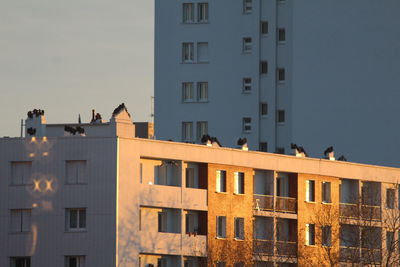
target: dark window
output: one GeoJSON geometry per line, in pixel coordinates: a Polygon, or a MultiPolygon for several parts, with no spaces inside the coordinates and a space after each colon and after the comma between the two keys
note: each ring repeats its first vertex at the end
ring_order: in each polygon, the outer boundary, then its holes
{"type": "Polygon", "coordinates": [[[266,61],[261,61],[260,64],[260,74],[266,74],[268,71],[268,62],[266,61]]]}
{"type": "Polygon", "coordinates": [[[331,226],[322,226],[322,245],[325,246],[330,247],[332,242],[331,241],[331,226]]]}
{"type": "Polygon", "coordinates": [[[266,21],[261,21],[260,26],[261,34],[268,34],[268,22],[266,21]]]}
{"type": "Polygon", "coordinates": [[[246,117],[244,118],[243,119],[242,125],[243,131],[244,132],[251,132],[251,118],[246,117]]]}
{"type": "Polygon", "coordinates": [[[267,142],[260,142],[259,145],[259,151],[267,152],[268,146],[267,147],[267,142]]]}
{"type": "Polygon", "coordinates": [[[285,149],[282,147],[277,147],[276,149],[276,153],[279,154],[285,154],[285,149]]]}
{"type": "Polygon", "coordinates": [[[283,110],[278,110],[277,113],[277,122],[280,123],[284,123],[285,121],[285,111],[283,110]]]}
{"type": "Polygon", "coordinates": [[[279,68],[278,71],[278,80],[281,81],[285,81],[285,69],[283,68],[279,68]]]}
{"type": "Polygon", "coordinates": [[[278,28],[278,41],[280,42],[284,42],[286,39],[286,32],[284,28],[280,28],[279,30],[278,28]]]}
{"type": "Polygon", "coordinates": [[[387,189],[386,192],[386,196],[387,208],[392,209],[394,208],[395,192],[395,190],[393,189],[387,189]]]}
{"type": "Polygon", "coordinates": [[[260,115],[263,116],[267,115],[268,113],[268,107],[267,103],[260,103],[260,115]]]}

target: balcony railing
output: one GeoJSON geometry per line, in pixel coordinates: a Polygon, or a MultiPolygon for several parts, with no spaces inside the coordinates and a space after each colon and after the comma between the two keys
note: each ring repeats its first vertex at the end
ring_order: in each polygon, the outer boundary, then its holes
{"type": "Polygon", "coordinates": [[[362,259],[363,263],[369,264],[380,263],[381,263],[382,259],[382,256],[381,249],[363,248],[361,250],[362,259]]]}
{"type": "Polygon", "coordinates": [[[270,240],[254,240],[253,243],[254,248],[254,252],[255,254],[273,256],[274,254],[274,241],[270,240]]]}
{"type": "Polygon", "coordinates": [[[296,198],[287,197],[277,196],[276,199],[276,205],[275,210],[277,211],[293,213],[296,213],[297,207],[297,202],[296,198]]]}
{"type": "Polygon", "coordinates": [[[356,263],[360,262],[360,248],[356,247],[340,247],[340,262],[347,262],[356,263]]]}
{"type": "Polygon", "coordinates": [[[358,204],[348,203],[340,203],[340,217],[349,218],[358,218],[359,214],[359,211],[358,204]]]}
{"type": "Polygon", "coordinates": [[[367,220],[375,220],[380,221],[381,219],[381,207],[379,206],[374,206],[362,205],[361,208],[361,215],[362,219],[367,220]]]}
{"type": "Polygon", "coordinates": [[[286,256],[293,257],[297,257],[297,242],[285,241],[278,241],[276,242],[277,254],[280,256],[286,256]]]}
{"type": "Polygon", "coordinates": [[[373,220],[380,221],[381,219],[381,207],[379,206],[375,206],[361,205],[350,203],[340,203],[340,217],[344,218],[348,218],[359,219],[361,216],[361,219],[368,220],[373,220]]]}
{"type": "Polygon", "coordinates": [[[274,203],[273,196],[269,195],[263,195],[255,194],[254,197],[254,209],[259,210],[263,210],[263,211],[267,210],[272,211],[274,207],[273,208],[274,203]]]}

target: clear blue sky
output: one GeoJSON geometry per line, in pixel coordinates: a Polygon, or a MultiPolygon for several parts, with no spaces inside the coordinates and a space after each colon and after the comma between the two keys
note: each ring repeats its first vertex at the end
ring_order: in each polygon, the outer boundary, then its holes
{"type": "Polygon", "coordinates": [[[122,102],[126,104],[134,121],[150,121],[150,98],[153,94],[154,36],[154,0],[71,0],[67,1],[53,0],[18,1],[14,0],[0,0],[0,107],[1,117],[0,136],[18,136],[20,131],[20,120],[26,118],[27,111],[36,108],[45,109],[47,123],[77,122],[79,112],[84,123],[90,120],[92,107],[103,115],[103,119],[109,119],[114,108],[122,102]]]}

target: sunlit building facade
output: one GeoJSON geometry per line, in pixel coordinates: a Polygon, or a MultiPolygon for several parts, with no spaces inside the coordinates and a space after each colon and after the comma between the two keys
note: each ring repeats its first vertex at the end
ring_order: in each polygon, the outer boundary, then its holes
{"type": "Polygon", "coordinates": [[[135,126],[126,110],[123,106],[114,112],[109,121],[94,121],[89,124],[45,124],[44,115],[34,115],[26,121],[26,138],[0,138],[0,266],[21,267],[59,266],[64,267],[138,267],[201,267],[205,266],[232,267],[253,266],[262,267],[327,266],[330,259],[343,267],[353,262],[366,265],[387,260],[398,261],[399,229],[396,224],[389,226],[390,218],[397,218],[399,211],[399,191],[397,185],[400,174],[399,169],[328,160],[276,154],[238,149],[222,148],[215,144],[201,145],[163,141],[135,137],[135,126]]]}

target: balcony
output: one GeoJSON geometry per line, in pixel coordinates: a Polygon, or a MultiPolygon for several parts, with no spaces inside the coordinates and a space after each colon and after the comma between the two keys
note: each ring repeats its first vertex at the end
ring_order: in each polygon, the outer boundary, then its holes
{"type": "Polygon", "coordinates": [[[207,255],[207,236],[205,235],[183,235],[182,240],[182,252],[180,253],[184,254],[182,255],[203,257],[207,255]]]}
{"type": "Polygon", "coordinates": [[[359,216],[359,211],[358,206],[357,204],[349,203],[340,203],[340,217],[347,218],[358,218],[359,216]]]}
{"type": "Polygon", "coordinates": [[[278,211],[292,213],[296,213],[297,207],[297,199],[295,198],[278,196],[276,198],[276,205],[275,210],[278,211]]]}
{"type": "Polygon", "coordinates": [[[253,243],[254,249],[254,253],[260,255],[273,256],[274,254],[274,241],[272,240],[254,240],[253,243]]]}
{"type": "Polygon", "coordinates": [[[297,242],[285,241],[277,241],[276,244],[277,251],[277,255],[282,256],[297,257],[297,242]]]}
{"type": "Polygon", "coordinates": [[[207,210],[207,190],[205,189],[185,188],[183,188],[183,198],[182,205],[184,209],[186,209],[207,210]]]}
{"type": "Polygon", "coordinates": [[[181,255],[181,234],[171,233],[154,232],[140,231],[140,251],[144,253],[158,254],[162,254],[181,255]]]}
{"type": "Polygon", "coordinates": [[[347,262],[356,263],[360,262],[360,248],[356,247],[340,247],[340,262],[347,262]]]}
{"type": "Polygon", "coordinates": [[[181,188],[179,187],[168,186],[162,185],[142,184],[140,192],[140,204],[146,206],[151,206],[174,207],[181,207],[181,188]]]}
{"type": "Polygon", "coordinates": [[[382,259],[382,254],[381,249],[370,249],[362,248],[361,251],[362,259],[363,263],[368,264],[377,264],[381,263],[382,259]]]}
{"type": "Polygon", "coordinates": [[[381,207],[379,206],[361,205],[350,203],[340,203],[340,217],[345,218],[355,219],[359,219],[377,221],[381,221],[381,207]]]}
{"type": "Polygon", "coordinates": [[[362,205],[361,208],[361,218],[365,220],[370,220],[381,221],[381,208],[380,206],[376,206],[362,205]]]}
{"type": "Polygon", "coordinates": [[[273,211],[274,207],[274,197],[270,195],[264,195],[254,194],[254,207],[256,210],[269,211],[273,211]]]}

